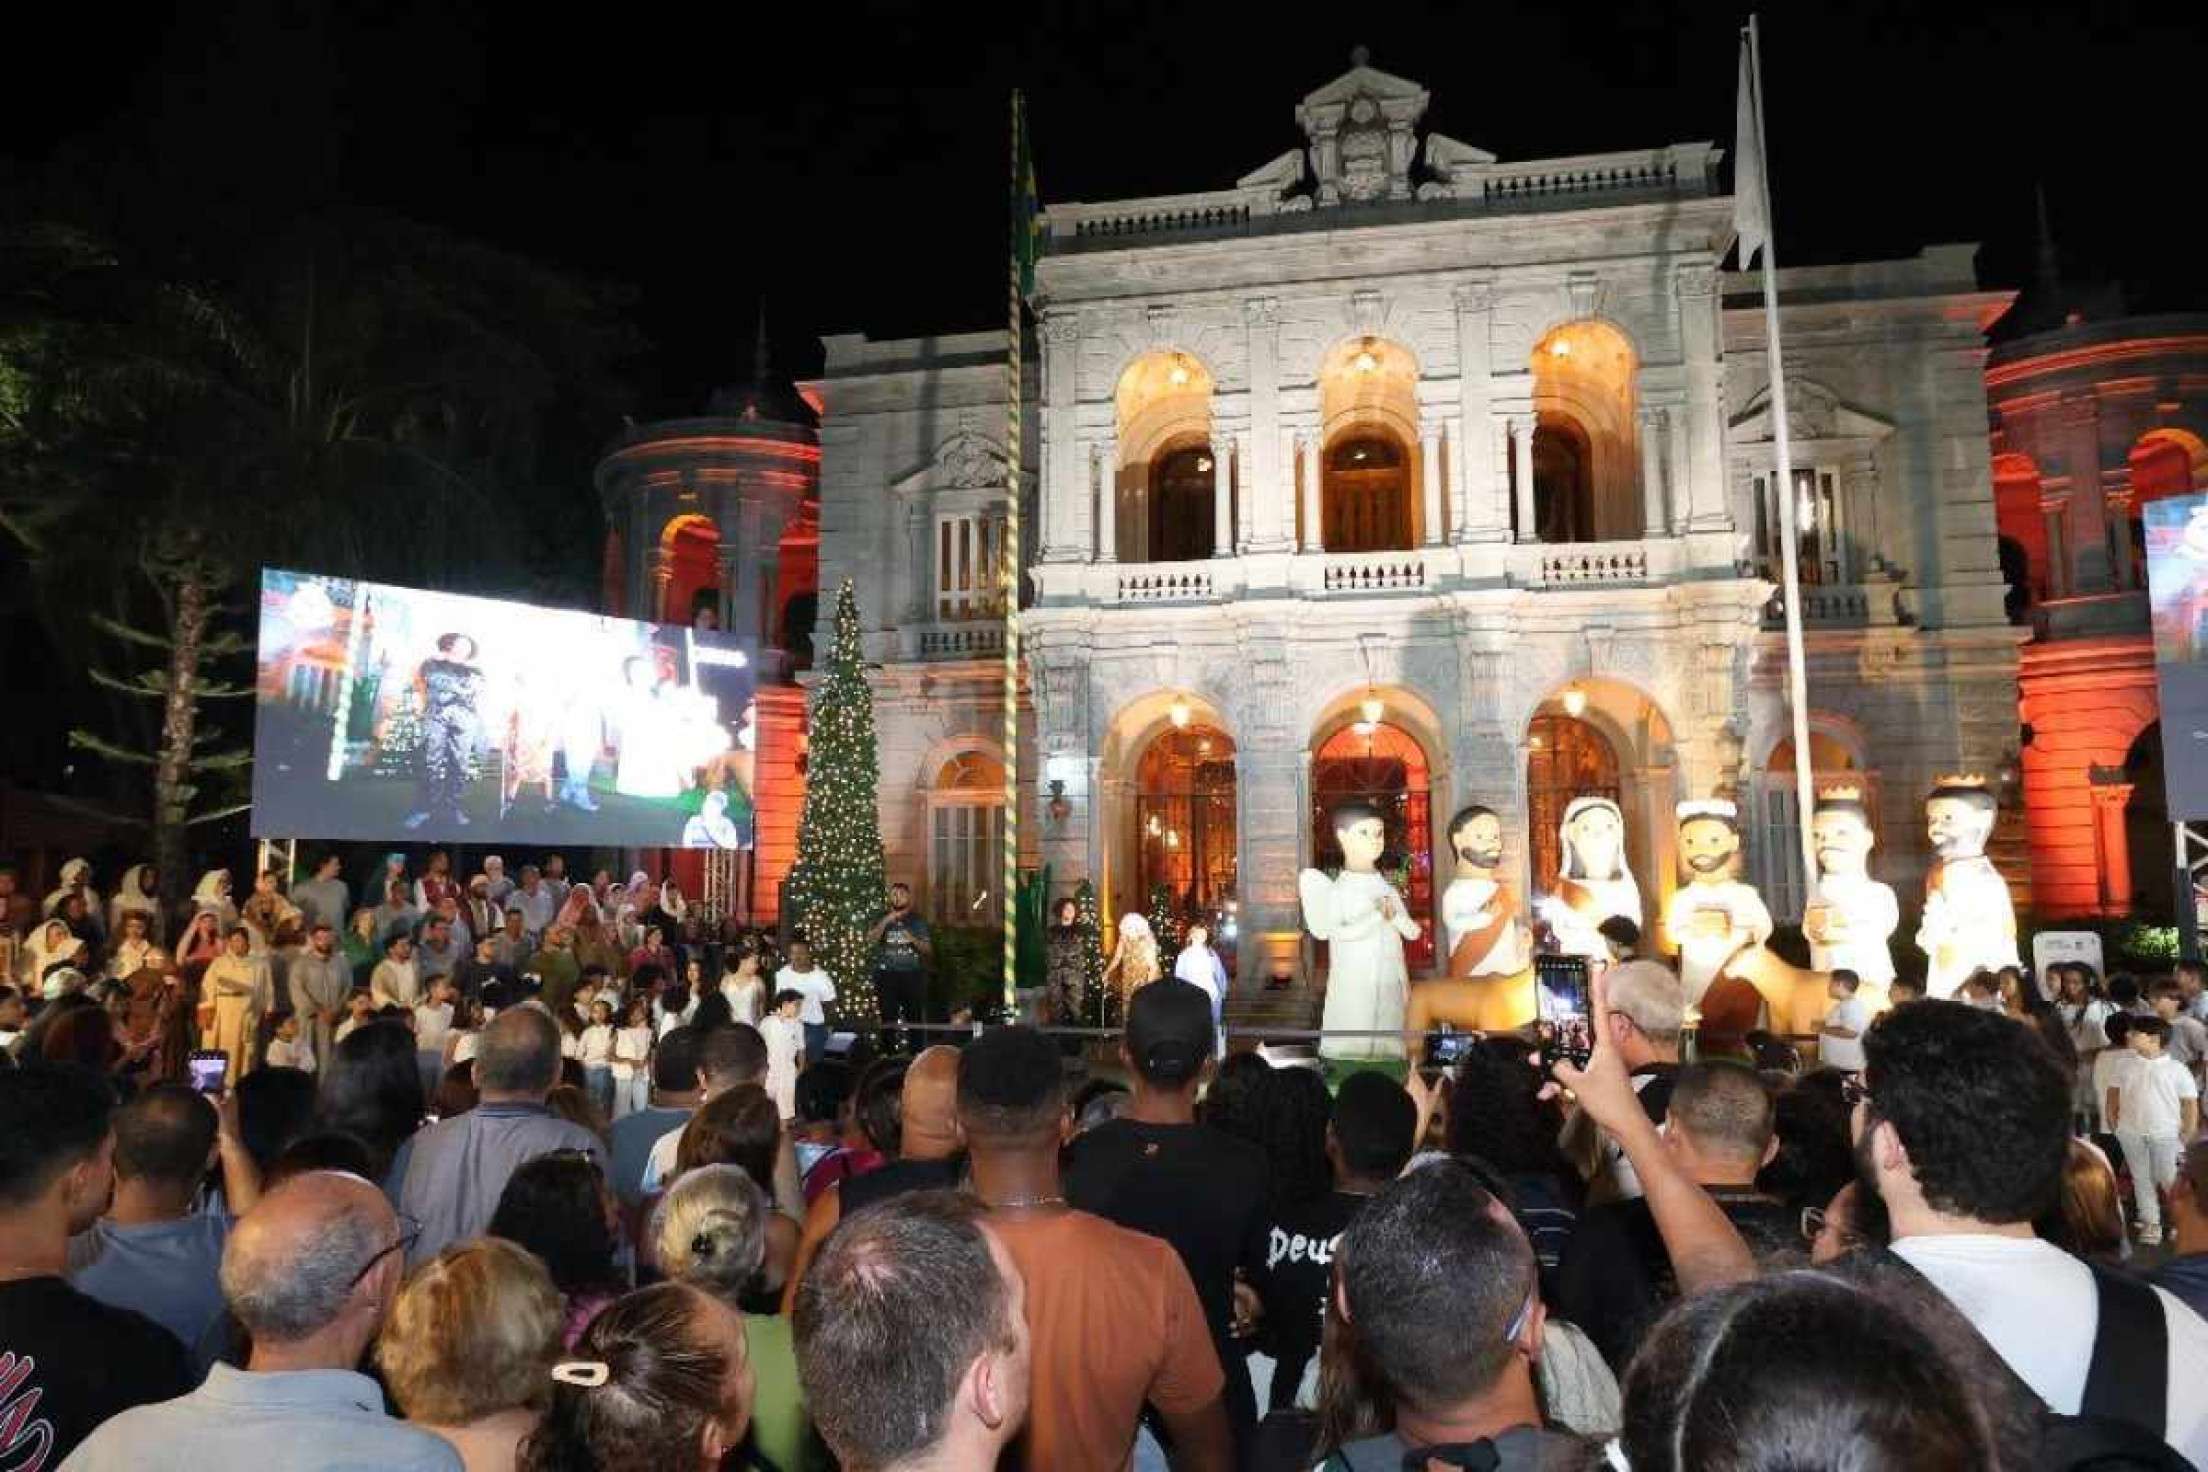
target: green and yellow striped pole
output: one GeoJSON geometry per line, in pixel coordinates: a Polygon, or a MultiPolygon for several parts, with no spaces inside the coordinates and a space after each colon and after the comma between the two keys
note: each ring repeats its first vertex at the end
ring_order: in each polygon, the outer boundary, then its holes
{"type": "Polygon", "coordinates": [[[1006,389],[1006,457],[1008,492],[1004,534],[1000,554],[1000,592],[1004,609],[1004,758],[1005,788],[1002,889],[1004,998],[1008,1011],[1016,1006],[1018,937],[1019,819],[1021,789],[1019,778],[1019,703],[1020,665],[1019,604],[1022,438],[1023,341],[1022,300],[1031,254],[1033,201],[1030,197],[1022,95],[1014,88],[1010,102],[1010,158],[1006,389]]]}

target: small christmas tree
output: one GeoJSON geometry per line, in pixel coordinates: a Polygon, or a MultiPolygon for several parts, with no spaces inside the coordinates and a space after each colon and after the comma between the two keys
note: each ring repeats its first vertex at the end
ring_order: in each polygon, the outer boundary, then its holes
{"type": "Polygon", "coordinates": [[[1113,1021],[1108,1015],[1104,973],[1107,962],[1103,949],[1100,907],[1095,887],[1091,880],[1084,878],[1078,886],[1074,897],[1077,909],[1076,926],[1081,934],[1085,1024],[1097,1027],[1110,1027],[1113,1021]]]}
{"type": "Polygon", "coordinates": [[[885,868],[878,809],[879,764],[872,694],[863,667],[858,609],[853,582],[846,578],[838,591],[831,645],[812,702],[805,794],[796,861],[785,888],[797,925],[837,988],[837,1010],[846,1022],[871,1023],[879,1019],[872,981],[870,928],[884,906],[885,868]]]}
{"type": "Polygon", "coordinates": [[[1184,945],[1183,930],[1171,888],[1162,881],[1152,885],[1147,908],[1147,916],[1158,944],[1161,963],[1167,974],[1171,973],[1172,962],[1184,945]]]}

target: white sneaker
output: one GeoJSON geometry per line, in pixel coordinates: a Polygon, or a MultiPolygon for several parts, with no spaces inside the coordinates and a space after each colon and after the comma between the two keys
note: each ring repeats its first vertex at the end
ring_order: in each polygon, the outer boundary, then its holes
{"type": "Polygon", "coordinates": [[[2138,1242],[2143,1246],[2156,1246],[2161,1244],[2163,1237],[2162,1229],[2158,1226],[2149,1225],[2140,1227],[2138,1231],[2138,1242]]]}

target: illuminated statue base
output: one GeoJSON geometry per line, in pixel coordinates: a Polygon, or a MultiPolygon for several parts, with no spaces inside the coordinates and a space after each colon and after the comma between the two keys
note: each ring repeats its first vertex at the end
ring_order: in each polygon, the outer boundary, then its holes
{"type": "Polygon", "coordinates": [[[1414,1039],[1421,1038],[1434,1027],[1445,1022],[1455,1028],[1484,1031],[1511,1031],[1529,1026],[1535,1021],[1535,975],[1530,967],[1514,974],[1479,978],[1421,981],[1412,986],[1405,1025],[1414,1039]]]}

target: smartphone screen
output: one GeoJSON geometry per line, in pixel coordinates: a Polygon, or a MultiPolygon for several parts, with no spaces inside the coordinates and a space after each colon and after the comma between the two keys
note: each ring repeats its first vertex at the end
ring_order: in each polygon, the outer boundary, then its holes
{"type": "Polygon", "coordinates": [[[1536,1024],[1544,1070],[1561,1057],[1583,1068],[1591,1056],[1593,1043],[1588,962],[1585,957],[1544,955],[1535,959],[1537,1006],[1536,1024]]]}
{"type": "Polygon", "coordinates": [[[206,1094],[218,1094],[224,1091],[229,1060],[225,1053],[218,1051],[196,1051],[188,1058],[188,1069],[192,1088],[206,1094]]]}

